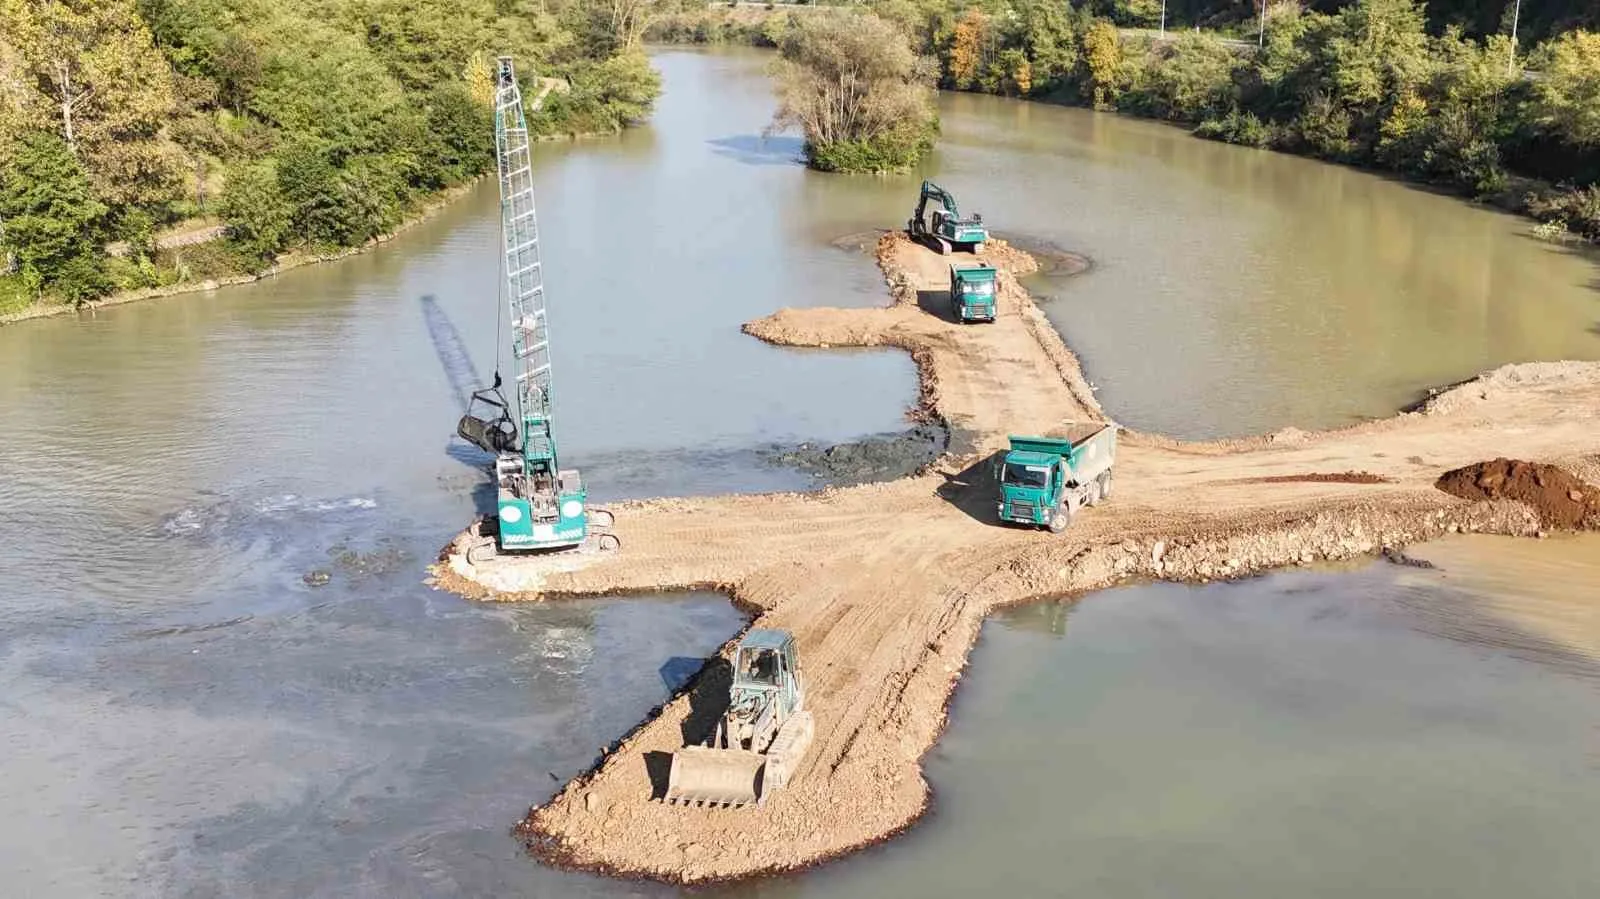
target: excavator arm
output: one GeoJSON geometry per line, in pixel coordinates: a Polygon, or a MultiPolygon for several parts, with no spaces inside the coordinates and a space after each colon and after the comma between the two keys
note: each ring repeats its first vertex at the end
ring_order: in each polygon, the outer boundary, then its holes
{"type": "Polygon", "coordinates": [[[922,198],[919,204],[919,217],[926,202],[930,199],[938,201],[944,208],[951,219],[959,220],[960,216],[956,200],[950,193],[931,181],[925,180],[922,185],[922,198]]]}

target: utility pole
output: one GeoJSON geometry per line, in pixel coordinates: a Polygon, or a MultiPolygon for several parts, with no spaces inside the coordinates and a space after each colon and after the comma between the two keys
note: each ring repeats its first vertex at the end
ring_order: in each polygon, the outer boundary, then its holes
{"type": "Polygon", "coordinates": [[[1511,25],[1511,36],[1510,49],[1508,57],[1508,75],[1515,75],[1515,69],[1516,48],[1517,40],[1517,33],[1519,24],[1521,0],[1516,0],[1514,8],[1513,21],[1511,25]]]}
{"type": "Polygon", "coordinates": [[[1166,31],[1165,29],[1167,6],[1166,0],[1162,0],[1160,26],[1160,36],[1164,39],[1166,31]]]}
{"type": "Polygon", "coordinates": [[[1258,47],[1264,47],[1264,36],[1265,14],[1268,0],[1261,0],[1258,36],[1258,47]]]}

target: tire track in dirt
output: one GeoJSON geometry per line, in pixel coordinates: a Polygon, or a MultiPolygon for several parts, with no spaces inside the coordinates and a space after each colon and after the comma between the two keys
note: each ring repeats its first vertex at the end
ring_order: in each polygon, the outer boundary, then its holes
{"type": "Polygon", "coordinates": [[[680,747],[695,688],[623,739],[599,764],[528,815],[520,829],[537,855],[557,865],[678,882],[725,880],[803,867],[887,838],[915,822],[929,798],[919,761],[944,726],[946,705],[985,615],[1003,605],[1092,590],[1135,576],[1198,581],[1242,576],[1280,566],[1368,554],[1462,530],[1531,536],[1543,526],[1531,507],[1502,498],[1471,503],[1436,490],[1432,484],[1444,471],[1499,456],[1549,463],[1577,473],[1600,471],[1600,364],[1548,363],[1508,366],[1436,395],[1418,411],[1326,433],[1286,430],[1267,437],[1189,444],[1150,434],[1124,434],[1114,498],[1084,512],[1063,536],[999,526],[993,519],[993,485],[979,461],[1011,432],[1048,432],[1066,422],[1103,419],[1073,356],[1013,276],[1032,261],[998,241],[983,256],[1002,269],[1000,320],[991,325],[957,325],[932,314],[947,283],[947,260],[891,234],[877,248],[893,299],[887,308],[781,310],[744,328],[770,343],[793,346],[896,346],[911,353],[919,369],[921,413],[967,430],[980,453],[945,457],[923,476],[818,493],[647,500],[617,507],[623,552],[568,561],[505,560],[475,569],[451,551],[432,569],[435,584],[478,598],[523,599],[713,586],[759,614],[757,626],[790,629],[797,639],[818,735],[795,780],[760,807],[731,810],[685,809],[649,801],[657,789],[645,760],[680,747]],[[1371,478],[1318,479],[1325,472],[1363,472],[1371,478]]]}

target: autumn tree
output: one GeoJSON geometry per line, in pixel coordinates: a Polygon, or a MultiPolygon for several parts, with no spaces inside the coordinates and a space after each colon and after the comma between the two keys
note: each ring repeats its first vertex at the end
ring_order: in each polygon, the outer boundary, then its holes
{"type": "Polygon", "coordinates": [[[1107,21],[1097,20],[1087,30],[1082,38],[1084,75],[1095,107],[1099,108],[1109,106],[1115,102],[1122,57],[1120,38],[1115,27],[1107,21]]]}
{"type": "Polygon", "coordinates": [[[0,40],[8,44],[6,54],[29,89],[11,92],[8,120],[27,128],[46,128],[59,134],[68,150],[79,160],[100,198],[114,206],[157,206],[177,197],[184,163],[180,151],[162,132],[176,105],[171,70],[155,47],[131,0],[0,0],[0,40]]]}
{"type": "Polygon", "coordinates": [[[969,89],[974,86],[984,65],[984,52],[989,24],[988,16],[979,8],[971,8],[956,22],[949,54],[949,76],[952,85],[959,89],[969,89]]]}

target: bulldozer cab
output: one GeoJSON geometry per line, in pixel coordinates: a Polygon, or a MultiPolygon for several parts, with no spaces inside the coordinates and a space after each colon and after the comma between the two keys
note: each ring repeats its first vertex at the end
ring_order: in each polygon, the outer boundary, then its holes
{"type": "Polygon", "coordinates": [[[785,713],[799,705],[800,691],[795,645],[791,635],[783,631],[768,629],[756,629],[749,632],[741,642],[735,656],[731,697],[735,705],[739,703],[741,694],[778,692],[778,703],[785,713]]]}
{"type": "Polygon", "coordinates": [[[740,686],[779,687],[780,658],[776,650],[760,648],[747,648],[740,651],[740,663],[737,669],[736,677],[740,686]]]}

